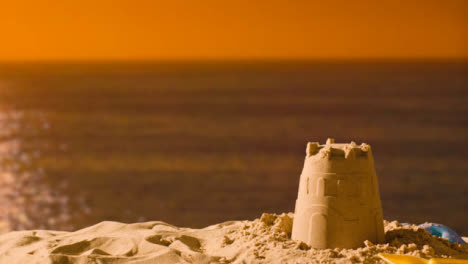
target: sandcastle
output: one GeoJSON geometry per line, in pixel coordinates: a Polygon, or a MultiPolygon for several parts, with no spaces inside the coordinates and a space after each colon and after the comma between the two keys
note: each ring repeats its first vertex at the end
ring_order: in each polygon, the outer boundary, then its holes
{"type": "Polygon", "coordinates": [[[384,236],[383,219],[377,178],[374,167],[372,154],[370,146],[364,143],[358,146],[353,141],[349,144],[335,144],[333,139],[328,139],[324,146],[316,142],[309,142],[307,146],[305,163],[300,179],[298,197],[296,201],[295,214],[292,232],[292,239],[299,240],[304,242],[315,248],[357,248],[362,246],[364,241],[368,240],[377,243],[384,243],[384,236]]]}

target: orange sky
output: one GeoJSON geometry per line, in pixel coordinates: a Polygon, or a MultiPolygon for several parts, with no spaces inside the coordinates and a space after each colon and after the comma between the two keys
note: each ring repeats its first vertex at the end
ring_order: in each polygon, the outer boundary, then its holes
{"type": "Polygon", "coordinates": [[[468,58],[468,0],[333,0],[329,1],[299,0],[67,0],[8,0],[1,3],[0,10],[0,60],[44,60],[155,59],[233,59],[256,58],[313,58],[322,59],[333,58],[468,58]]]}

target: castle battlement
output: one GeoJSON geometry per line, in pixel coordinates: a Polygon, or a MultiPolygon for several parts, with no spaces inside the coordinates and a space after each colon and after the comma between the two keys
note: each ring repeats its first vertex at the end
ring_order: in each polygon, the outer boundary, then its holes
{"type": "Polygon", "coordinates": [[[330,159],[349,159],[364,158],[368,158],[371,150],[369,145],[364,143],[357,145],[353,140],[348,144],[338,144],[334,143],[334,139],[328,138],[325,144],[322,145],[318,142],[308,142],[306,150],[306,156],[307,158],[315,156],[322,158],[326,157],[330,159]]]}

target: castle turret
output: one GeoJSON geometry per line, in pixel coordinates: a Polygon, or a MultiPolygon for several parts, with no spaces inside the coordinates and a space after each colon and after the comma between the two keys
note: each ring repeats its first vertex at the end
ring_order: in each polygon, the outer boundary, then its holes
{"type": "Polygon", "coordinates": [[[316,142],[308,142],[305,161],[299,184],[298,197],[296,201],[295,214],[291,239],[300,240],[315,248],[354,248],[361,247],[366,239],[378,244],[384,242],[384,234],[382,212],[379,190],[370,146],[364,143],[359,145],[353,142],[349,144],[335,144],[333,139],[328,139],[324,146],[316,142]]]}

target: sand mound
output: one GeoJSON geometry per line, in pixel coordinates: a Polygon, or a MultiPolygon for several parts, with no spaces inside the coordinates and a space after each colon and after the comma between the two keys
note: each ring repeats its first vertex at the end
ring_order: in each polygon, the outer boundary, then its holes
{"type": "Polygon", "coordinates": [[[384,263],[375,255],[381,252],[404,254],[423,257],[448,257],[468,254],[468,246],[460,245],[432,236],[416,226],[402,226],[395,222],[385,222],[386,244],[375,245],[367,241],[359,249],[329,249],[323,250],[311,249],[304,243],[290,240],[293,218],[293,213],[279,215],[263,214],[261,218],[253,221],[232,221],[210,226],[202,229],[179,228],[162,222],[151,222],[131,224],[112,222],[103,222],[91,227],[73,232],[41,231],[25,231],[11,232],[0,236],[0,263],[17,264],[21,263],[38,264],[50,263],[57,264],[77,264],[94,263],[111,264],[128,263],[133,264],[156,263],[353,263],[384,263]]]}

